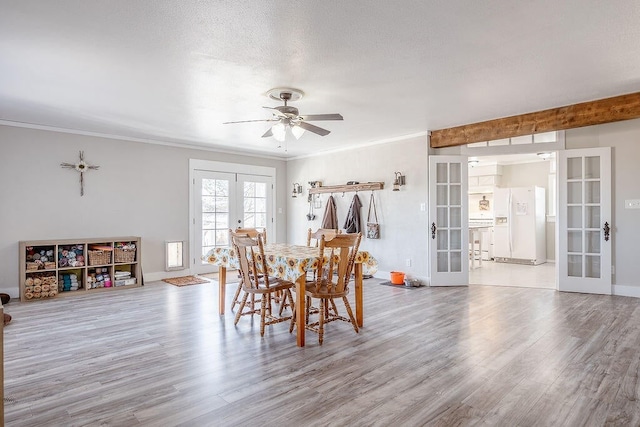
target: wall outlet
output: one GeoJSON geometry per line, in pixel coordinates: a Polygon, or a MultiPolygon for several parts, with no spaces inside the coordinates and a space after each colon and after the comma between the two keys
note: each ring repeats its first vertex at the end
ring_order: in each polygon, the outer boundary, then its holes
{"type": "Polygon", "coordinates": [[[412,261],[409,257],[407,260],[406,258],[406,262],[405,260],[406,267],[411,267],[412,261]]]}

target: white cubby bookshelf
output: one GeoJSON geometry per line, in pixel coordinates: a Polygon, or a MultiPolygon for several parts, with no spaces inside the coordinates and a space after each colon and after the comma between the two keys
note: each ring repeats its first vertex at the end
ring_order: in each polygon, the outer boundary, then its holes
{"type": "Polygon", "coordinates": [[[96,292],[101,292],[142,286],[141,255],[141,237],[128,237],[23,241],[19,242],[19,284],[21,301],[35,301],[70,296],[86,295],[96,292]]]}

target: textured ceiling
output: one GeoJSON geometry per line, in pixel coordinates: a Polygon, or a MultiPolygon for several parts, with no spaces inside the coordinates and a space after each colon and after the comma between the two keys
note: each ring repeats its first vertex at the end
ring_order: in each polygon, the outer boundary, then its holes
{"type": "Polygon", "coordinates": [[[640,91],[640,2],[633,0],[452,1],[316,1],[58,0],[54,1],[0,0],[0,123],[25,124],[129,138],[246,151],[269,156],[290,157],[373,143],[432,130],[634,92],[640,91]],[[260,107],[280,105],[264,95],[269,89],[283,85],[304,90],[305,97],[294,104],[302,114],[342,113],[344,122],[313,122],[332,131],[327,137],[307,134],[278,148],[274,139],[260,137],[270,126],[266,123],[222,125],[227,121],[270,118],[270,113],[260,107]]]}

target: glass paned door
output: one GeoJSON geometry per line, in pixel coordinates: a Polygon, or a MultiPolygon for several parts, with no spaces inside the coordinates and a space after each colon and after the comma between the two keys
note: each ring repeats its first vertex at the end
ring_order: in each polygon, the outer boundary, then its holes
{"type": "Polygon", "coordinates": [[[222,172],[195,170],[194,175],[193,191],[194,195],[195,252],[193,265],[194,273],[203,273],[211,270],[211,266],[201,259],[212,248],[229,246],[229,229],[240,227],[250,228],[257,227],[264,227],[267,231],[267,236],[272,235],[273,213],[272,202],[273,190],[271,177],[255,175],[250,175],[222,172]]]}
{"type": "Polygon", "coordinates": [[[242,200],[242,223],[237,225],[247,228],[252,228],[259,227],[268,228],[269,221],[271,217],[271,195],[272,185],[271,178],[267,177],[252,175],[238,175],[238,190],[241,194],[239,195],[242,200]]]}
{"type": "Polygon", "coordinates": [[[429,238],[430,244],[430,266],[431,286],[468,285],[468,254],[468,220],[467,173],[467,158],[463,156],[430,156],[429,192],[430,222],[429,238]]]}
{"type": "Polygon", "coordinates": [[[206,270],[198,271],[198,267],[206,264],[201,258],[211,249],[217,247],[225,247],[229,245],[229,228],[232,228],[232,219],[237,216],[235,211],[236,201],[235,191],[236,187],[236,174],[229,173],[196,170],[194,174],[194,210],[195,214],[194,223],[196,229],[195,236],[195,243],[194,266],[196,274],[206,270]]]}
{"type": "Polygon", "coordinates": [[[560,152],[559,173],[559,208],[558,213],[559,241],[559,290],[566,291],[605,294],[611,294],[611,161],[611,149],[606,147],[580,150],[568,150],[560,152]]]}

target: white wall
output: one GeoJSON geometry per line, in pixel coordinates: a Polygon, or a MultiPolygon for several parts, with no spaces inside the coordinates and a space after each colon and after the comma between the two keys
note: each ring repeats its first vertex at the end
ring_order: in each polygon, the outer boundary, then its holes
{"type": "MultiPolygon", "coordinates": [[[[389,279],[389,271],[398,270],[424,280],[428,277],[428,212],[419,210],[421,202],[427,204],[427,137],[414,137],[409,139],[302,159],[288,161],[288,189],[295,182],[302,183],[307,190],[309,181],[318,180],[325,185],[345,184],[349,181],[383,181],[386,188],[375,192],[379,221],[381,225],[381,240],[362,239],[361,248],[370,252],[379,262],[378,277],[389,279]],[[398,192],[391,191],[395,171],[401,171],[406,177],[406,185],[398,192]],[[406,261],[410,257],[413,266],[407,268],[406,261]]],[[[322,194],[323,207],[316,212],[316,221],[307,221],[308,206],[305,192],[304,197],[288,198],[288,241],[292,243],[305,244],[308,228],[320,228],[328,194],[322,194]]],[[[343,199],[342,194],[334,194],[341,229],[354,193],[346,193],[343,199]]],[[[362,192],[358,194],[363,206],[361,214],[362,222],[366,224],[367,208],[371,192],[362,192]]]]}
{"type": "Polygon", "coordinates": [[[549,161],[542,161],[540,162],[522,163],[502,166],[502,173],[500,187],[513,187],[536,186],[545,188],[545,192],[548,191],[549,161]]]}
{"type": "Polygon", "coordinates": [[[612,207],[613,218],[612,222],[613,230],[611,241],[613,245],[613,263],[615,267],[614,282],[614,293],[631,295],[640,297],[640,273],[638,251],[638,245],[640,241],[640,210],[631,210],[623,208],[625,199],[640,199],[640,168],[637,164],[640,160],[640,120],[633,120],[566,131],[566,148],[612,147],[613,178],[612,207]]]}
{"type": "MultiPolygon", "coordinates": [[[[290,198],[292,183],[320,180],[326,185],[343,184],[350,180],[385,182],[385,190],[375,191],[382,234],[381,240],[363,240],[362,248],[368,250],[379,260],[382,278],[389,270],[401,270],[418,277],[428,277],[428,221],[427,212],[420,212],[420,203],[427,203],[427,142],[421,137],[304,159],[281,161],[46,131],[0,126],[0,200],[2,204],[0,211],[0,291],[18,296],[18,241],[23,240],[139,235],[143,238],[143,270],[145,274],[161,272],[164,268],[164,240],[188,240],[188,159],[192,158],[275,167],[277,171],[277,207],[286,207],[286,214],[277,214],[277,240],[304,244],[307,228],[319,228],[324,207],[318,211],[316,221],[308,223],[306,198],[290,198]],[[84,150],[88,162],[102,166],[86,174],[86,195],[80,198],[77,173],[59,167],[60,162],[76,162],[78,150],[84,150]],[[407,178],[407,185],[399,192],[390,191],[395,170],[403,171],[407,178]],[[413,260],[412,268],[404,266],[407,257],[413,260]]],[[[606,146],[613,146],[613,249],[615,293],[640,296],[640,286],[636,248],[640,239],[640,210],[624,210],[624,199],[640,199],[640,169],[637,164],[640,159],[640,119],[566,131],[567,149],[606,146]]],[[[337,195],[339,219],[343,223],[353,192],[343,198],[337,195]]],[[[362,220],[366,219],[367,194],[362,194],[363,209],[362,220]]]]}
{"type": "MultiPolygon", "coordinates": [[[[112,237],[133,235],[142,237],[142,266],[145,279],[152,277],[164,277],[164,241],[169,240],[189,240],[189,158],[201,159],[272,167],[276,168],[276,188],[287,189],[285,161],[142,143],[5,126],[0,126],[0,200],[2,204],[0,211],[0,291],[18,297],[18,241],[23,240],[42,240],[71,238],[112,237]],[[79,176],[77,172],[59,167],[61,162],[76,163],[79,150],[84,150],[86,162],[100,166],[99,170],[85,172],[85,195],[80,197],[79,176]]],[[[276,239],[286,241],[286,214],[276,215],[276,239]]],[[[282,191],[276,194],[276,207],[285,210],[287,191],[282,191]]]]}

